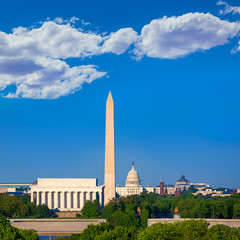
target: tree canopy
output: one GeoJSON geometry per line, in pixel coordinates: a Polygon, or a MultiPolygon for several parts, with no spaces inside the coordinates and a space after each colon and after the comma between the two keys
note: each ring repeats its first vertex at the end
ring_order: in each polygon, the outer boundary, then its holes
{"type": "Polygon", "coordinates": [[[36,232],[33,230],[23,230],[12,227],[9,222],[8,222],[2,217],[0,217],[0,239],[3,240],[37,240],[39,239],[36,232]]]}
{"type": "Polygon", "coordinates": [[[30,202],[30,196],[26,195],[20,196],[12,196],[7,193],[1,193],[0,196],[0,215],[2,215],[8,218],[45,218],[52,217],[54,214],[49,209],[46,205],[40,205],[36,206],[34,203],[30,202]]]}

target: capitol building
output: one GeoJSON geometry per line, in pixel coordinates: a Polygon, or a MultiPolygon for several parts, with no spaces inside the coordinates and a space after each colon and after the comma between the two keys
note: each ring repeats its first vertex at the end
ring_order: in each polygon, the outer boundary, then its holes
{"type": "Polygon", "coordinates": [[[141,184],[140,178],[138,173],[135,169],[134,163],[132,163],[132,168],[128,173],[125,186],[121,187],[122,186],[116,186],[116,192],[117,196],[122,197],[130,195],[138,194],[138,195],[142,193],[143,191],[154,192],[154,187],[142,187],[141,184]]]}

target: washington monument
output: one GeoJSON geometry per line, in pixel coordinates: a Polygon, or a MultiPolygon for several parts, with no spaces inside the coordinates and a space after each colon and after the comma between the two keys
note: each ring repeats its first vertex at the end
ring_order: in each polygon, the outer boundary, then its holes
{"type": "Polygon", "coordinates": [[[114,104],[111,92],[109,92],[109,93],[106,104],[106,125],[105,146],[105,180],[104,201],[104,205],[105,205],[113,198],[115,198],[115,150],[114,129],[114,104]]]}

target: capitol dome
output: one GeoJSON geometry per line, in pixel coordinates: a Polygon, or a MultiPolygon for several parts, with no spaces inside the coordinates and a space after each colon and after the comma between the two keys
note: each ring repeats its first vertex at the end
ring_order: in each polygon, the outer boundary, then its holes
{"type": "Polygon", "coordinates": [[[140,184],[140,178],[138,173],[135,169],[134,166],[134,162],[132,165],[132,168],[129,172],[127,176],[126,182],[126,186],[139,186],[140,184]]]}

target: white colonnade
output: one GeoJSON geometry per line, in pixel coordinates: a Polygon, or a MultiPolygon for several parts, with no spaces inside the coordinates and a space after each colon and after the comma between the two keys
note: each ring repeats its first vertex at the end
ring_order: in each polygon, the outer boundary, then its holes
{"type": "Polygon", "coordinates": [[[36,182],[31,185],[31,201],[37,205],[41,205],[45,204],[51,209],[57,209],[60,211],[80,211],[84,205],[87,200],[93,201],[97,199],[102,207],[103,201],[102,197],[104,186],[98,186],[98,182],[96,178],[38,178],[36,182]]]}
{"type": "Polygon", "coordinates": [[[49,208],[50,209],[58,209],[61,211],[78,211],[82,209],[84,205],[87,200],[94,201],[96,198],[99,202],[101,206],[102,204],[102,189],[98,190],[99,191],[94,190],[92,191],[88,189],[89,190],[80,190],[82,191],[76,190],[62,190],[64,189],[59,190],[55,189],[53,190],[47,189],[49,190],[38,190],[40,191],[33,190],[31,194],[31,201],[35,203],[37,205],[41,205],[46,204],[49,208]]]}

